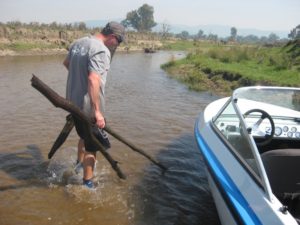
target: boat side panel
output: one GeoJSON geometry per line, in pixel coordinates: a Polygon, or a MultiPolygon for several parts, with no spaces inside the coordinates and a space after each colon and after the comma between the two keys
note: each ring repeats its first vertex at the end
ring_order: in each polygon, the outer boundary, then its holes
{"type": "Polygon", "coordinates": [[[225,202],[233,217],[237,224],[241,224],[258,225],[262,224],[256,215],[250,207],[248,203],[242,195],[232,180],[218,160],[199,133],[198,123],[196,123],[195,130],[195,134],[198,145],[201,150],[207,165],[209,173],[211,174],[213,179],[225,202]]]}
{"type": "Polygon", "coordinates": [[[233,216],[228,208],[226,203],[225,203],[223,198],[216,185],[209,172],[207,172],[208,176],[208,180],[211,191],[216,204],[216,207],[221,221],[222,225],[237,225],[237,224],[233,216]]]}
{"type": "Polygon", "coordinates": [[[196,122],[195,131],[196,140],[203,155],[208,168],[227,205],[232,207],[231,212],[241,217],[243,224],[297,224],[290,214],[286,215],[282,214],[278,209],[282,206],[278,201],[270,202],[268,200],[265,196],[263,190],[258,186],[230,152],[224,145],[222,141],[218,139],[208,122],[204,122],[205,119],[202,113],[198,122],[196,122]],[[201,137],[205,135],[205,140],[201,137]]]}

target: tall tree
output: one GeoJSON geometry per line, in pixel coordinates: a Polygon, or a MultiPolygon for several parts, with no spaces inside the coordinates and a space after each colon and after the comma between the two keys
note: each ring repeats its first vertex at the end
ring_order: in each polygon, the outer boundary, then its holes
{"type": "Polygon", "coordinates": [[[272,43],[276,42],[279,38],[275,33],[270,33],[270,35],[268,37],[268,41],[272,43]]]}
{"type": "Polygon", "coordinates": [[[126,19],[122,21],[122,24],[126,27],[131,27],[137,30],[142,32],[145,31],[151,31],[151,30],[156,24],[154,21],[153,12],[154,14],[154,8],[151,6],[147,4],[144,4],[144,5],[137,9],[127,13],[126,19]]]}
{"type": "Polygon", "coordinates": [[[300,23],[299,25],[292,29],[290,33],[288,35],[289,38],[294,39],[300,39],[300,23]]]}
{"type": "Polygon", "coordinates": [[[218,35],[214,34],[209,34],[207,38],[208,40],[217,41],[218,41],[218,35]]]}
{"type": "Polygon", "coordinates": [[[137,29],[135,30],[139,30],[140,24],[140,18],[137,12],[137,10],[133,10],[133,11],[127,13],[126,19],[121,22],[125,27],[131,27],[137,29]]]}
{"type": "Polygon", "coordinates": [[[163,38],[167,38],[171,29],[171,26],[168,24],[164,22],[162,25],[161,32],[161,34],[163,38]]]}
{"type": "Polygon", "coordinates": [[[177,36],[177,37],[182,39],[183,40],[187,40],[190,36],[189,32],[187,31],[183,31],[175,36],[177,36]]]}
{"type": "Polygon", "coordinates": [[[232,41],[235,41],[237,36],[237,29],[235,27],[231,27],[231,36],[230,36],[232,41]]]}
{"type": "Polygon", "coordinates": [[[205,35],[204,36],[204,31],[200,29],[196,35],[196,39],[203,39],[205,35]]]}

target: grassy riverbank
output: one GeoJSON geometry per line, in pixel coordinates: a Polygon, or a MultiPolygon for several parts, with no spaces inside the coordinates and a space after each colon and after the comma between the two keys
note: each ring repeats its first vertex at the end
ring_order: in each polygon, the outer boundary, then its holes
{"type": "MultiPolygon", "coordinates": [[[[68,47],[74,40],[88,35],[92,35],[100,32],[101,28],[89,29],[84,26],[84,27],[68,25],[69,24],[62,25],[54,23],[50,24],[41,24],[35,23],[27,24],[23,24],[19,22],[12,22],[7,24],[0,24],[0,56],[15,55],[28,55],[51,54],[57,54],[66,53],[68,47]]],[[[142,51],[145,49],[151,49],[156,50],[161,49],[163,44],[161,35],[149,32],[145,33],[131,31],[126,33],[126,44],[122,43],[118,49],[118,51],[142,51]]],[[[164,39],[164,41],[172,42],[173,38],[168,38],[168,40],[164,39]]]]}
{"type": "Polygon", "coordinates": [[[239,45],[235,44],[227,45],[216,44],[207,42],[195,42],[185,43],[170,46],[171,49],[177,49],[182,50],[184,45],[190,52],[186,58],[176,61],[172,60],[162,66],[171,76],[187,84],[190,89],[198,91],[209,91],[220,94],[227,94],[237,87],[251,85],[266,85],[289,86],[300,86],[300,41],[290,42],[281,46],[272,47],[253,45],[239,45]]]}
{"type": "MultiPolygon", "coordinates": [[[[34,39],[15,39],[11,40],[5,39],[0,39],[0,56],[6,56],[25,55],[23,56],[30,55],[38,55],[61,54],[66,54],[68,47],[75,39],[72,39],[68,41],[57,39],[40,40],[34,39]]],[[[121,44],[117,50],[121,52],[144,51],[145,48],[157,50],[161,49],[163,45],[160,40],[152,39],[149,40],[146,35],[141,37],[135,37],[138,35],[133,35],[135,38],[125,44],[121,44]]],[[[91,34],[83,34],[77,38],[82,37],[91,34]]]]}

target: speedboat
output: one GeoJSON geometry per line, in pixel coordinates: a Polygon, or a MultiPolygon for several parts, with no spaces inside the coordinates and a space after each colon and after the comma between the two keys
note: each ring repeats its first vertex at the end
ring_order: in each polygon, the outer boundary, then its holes
{"type": "Polygon", "coordinates": [[[300,116],[300,88],[252,86],[239,88],[232,92],[232,96],[219,99],[209,104],[196,120],[194,132],[197,144],[202,154],[206,167],[208,181],[221,223],[225,225],[245,224],[250,225],[275,225],[279,224],[290,225],[300,224],[300,116]]]}

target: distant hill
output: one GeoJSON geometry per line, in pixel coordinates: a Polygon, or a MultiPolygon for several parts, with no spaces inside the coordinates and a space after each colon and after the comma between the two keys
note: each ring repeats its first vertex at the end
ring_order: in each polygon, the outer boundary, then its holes
{"type": "MultiPolygon", "coordinates": [[[[230,36],[230,30],[232,26],[218,25],[203,25],[193,26],[183,25],[173,24],[169,24],[171,29],[170,32],[173,33],[177,34],[183,32],[181,31],[186,31],[190,33],[188,34],[194,35],[192,34],[197,34],[199,30],[203,30],[204,34],[207,35],[212,34],[216,34],[220,37],[226,37],[230,36]]],[[[237,34],[240,36],[254,35],[259,37],[264,36],[269,37],[270,33],[274,33],[281,38],[287,38],[288,34],[291,31],[287,30],[261,30],[253,28],[253,29],[235,27],[237,28],[237,34]]],[[[91,28],[96,27],[104,27],[107,22],[112,20],[89,20],[90,21],[85,21],[86,25],[91,28]]],[[[162,23],[158,23],[158,25],[151,30],[158,32],[162,30],[162,23]]],[[[121,19],[112,19],[115,21],[121,22],[123,20],[121,19]]]]}
{"type": "MultiPolygon", "coordinates": [[[[207,35],[212,34],[216,34],[220,37],[226,37],[230,36],[231,28],[233,26],[217,25],[201,25],[197,26],[177,25],[172,25],[171,23],[171,32],[176,34],[185,31],[189,32],[189,34],[197,34],[199,30],[203,30],[204,34],[207,35]]],[[[241,36],[254,35],[259,37],[264,36],[269,37],[270,33],[274,33],[281,38],[287,38],[289,32],[288,30],[284,31],[280,30],[262,30],[256,29],[242,28],[236,27],[237,31],[237,35],[241,36]]],[[[161,30],[161,24],[158,24],[155,28],[154,30],[158,31],[161,30]]]]}

